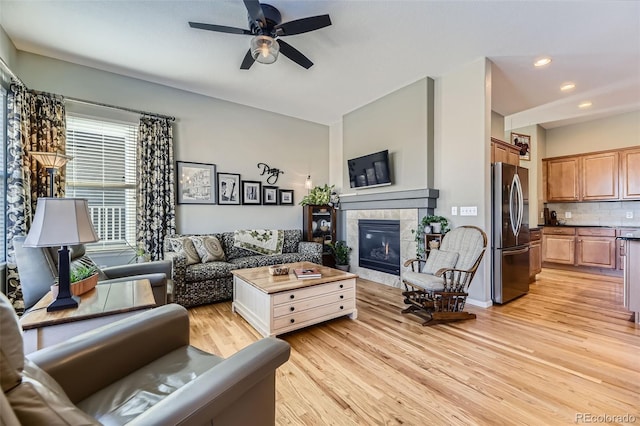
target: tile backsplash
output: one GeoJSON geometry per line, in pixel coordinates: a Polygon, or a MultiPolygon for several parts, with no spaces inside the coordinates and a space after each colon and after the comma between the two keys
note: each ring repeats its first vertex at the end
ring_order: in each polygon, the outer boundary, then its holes
{"type": "MultiPolygon", "coordinates": [[[[587,202],[565,203],[547,203],[546,206],[550,211],[556,211],[558,220],[562,224],[573,225],[614,226],[620,227],[627,226],[640,226],[640,201],[612,201],[610,202],[587,202]],[[571,218],[564,217],[566,212],[571,212],[571,218]],[[627,218],[629,211],[633,217],[627,218]]],[[[542,223],[542,219],[538,219],[542,223]]]]}

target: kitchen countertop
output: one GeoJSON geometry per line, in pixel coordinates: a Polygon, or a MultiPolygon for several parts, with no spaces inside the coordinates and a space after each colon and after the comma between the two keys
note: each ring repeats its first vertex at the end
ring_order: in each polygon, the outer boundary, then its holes
{"type": "MultiPolygon", "coordinates": [[[[625,228],[636,229],[640,230],[640,226],[626,226],[596,225],[576,225],[572,224],[554,225],[547,225],[539,224],[538,227],[543,228],[543,227],[560,228],[564,227],[567,228],[611,228],[615,229],[620,228],[625,228]]],[[[538,229],[536,228],[529,228],[532,229],[538,229]]]]}
{"type": "Polygon", "coordinates": [[[640,240],[640,231],[636,231],[636,232],[617,237],[616,239],[627,240],[636,241],[640,240]]]}

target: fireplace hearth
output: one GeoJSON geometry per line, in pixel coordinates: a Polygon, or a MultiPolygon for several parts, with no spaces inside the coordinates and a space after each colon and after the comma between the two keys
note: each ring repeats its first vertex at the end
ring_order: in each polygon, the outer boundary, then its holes
{"type": "Polygon", "coordinates": [[[400,260],[401,256],[400,247],[400,220],[376,220],[360,219],[358,222],[359,244],[359,266],[370,269],[395,275],[400,276],[400,260]]]}

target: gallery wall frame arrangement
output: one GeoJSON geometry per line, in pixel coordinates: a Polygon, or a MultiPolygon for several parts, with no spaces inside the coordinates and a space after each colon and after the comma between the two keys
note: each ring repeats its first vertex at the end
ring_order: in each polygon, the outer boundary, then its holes
{"type": "Polygon", "coordinates": [[[530,139],[530,135],[521,134],[519,133],[511,132],[511,143],[515,145],[520,148],[520,160],[530,160],[530,152],[531,148],[530,139]]]}
{"type": "Polygon", "coordinates": [[[240,205],[240,174],[217,172],[218,190],[218,205],[240,205]]]}
{"type": "Polygon", "coordinates": [[[242,205],[261,205],[262,193],[262,186],[261,182],[257,181],[248,181],[242,180],[242,205]]]}
{"type": "Polygon", "coordinates": [[[262,188],[262,205],[278,205],[278,186],[271,186],[263,185],[262,188]]]}
{"type": "Polygon", "coordinates": [[[294,204],[293,199],[293,192],[295,191],[291,190],[279,189],[278,192],[278,204],[281,205],[292,205],[294,204]]]}
{"type": "Polygon", "coordinates": [[[216,184],[216,164],[177,161],[177,166],[177,204],[216,204],[217,199],[216,184]]]}

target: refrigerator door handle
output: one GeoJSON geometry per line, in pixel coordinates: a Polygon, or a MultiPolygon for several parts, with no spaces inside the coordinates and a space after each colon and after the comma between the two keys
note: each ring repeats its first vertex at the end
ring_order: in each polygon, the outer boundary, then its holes
{"type": "Polygon", "coordinates": [[[513,234],[517,237],[520,230],[520,226],[522,218],[522,212],[523,206],[522,204],[521,191],[519,179],[517,174],[514,174],[512,181],[511,187],[509,193],[509,206],[510,224],[513,234]]]}
{"type": "Polygon", "coordinates": [[[515,182],[514,182],[517,187],[517,191],[518,197],[517,196],[518,208],[518,216],[517,229],[519,234],[522,225],[523,219],[524,210],[523,197],[523,193],[522,184],[520,178],[517,173],[514,177],[515,182]]]}
{"type": "Polygon", "coordinates": [[[504,250],[503,252],[504,254],[513,255],[523,254],[529,251],[529,247],[528,246],[526,247],[521,249],[515,250],[504,250]]]}

